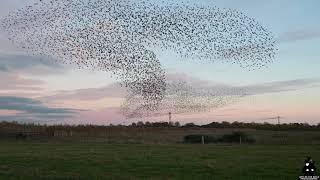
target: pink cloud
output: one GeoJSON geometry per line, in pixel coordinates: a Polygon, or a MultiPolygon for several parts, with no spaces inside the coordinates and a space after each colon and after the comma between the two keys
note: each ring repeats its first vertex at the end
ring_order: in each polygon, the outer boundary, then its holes
{"type": "Polygon", "coordinates": [[[10,110],[0,109],[0,116],[11,116],[16,115],[22,112],[23,111],[10,110]]]}
{"type": "Polygon", "coordinates": [[[37,80],[25,78],[17,74],[1,73],[0,90],[14,90],[33,91],[37,91],[42,89],[40,86],[44,84],[44,82],[40,80],[37,80]]]}
{"type": "Polygon", "coordinates": [[[46,101],[75,100],[85,100],[83,101],[90,100],[97,100],[108,97],[113,97],[117,98],[118,97],[120,98],[125,96],[126,94],[126,89],[122,87],[118,83],[114,83],[107,86],[102,87],[98,88],[92,88],[82,89],[67,91],[59,91],[55,94],[50,96],[47,96],[40,98],[46,101]]]}
{"type": "Polygon", "coordinates": [[[67,122],[76,124],[80,123],[81,124],[104,124],[102,125],[111,124],[117,124],[121,123],[125,121],[125,117],[120,113],[120,109],[118,108],[103,108],[103,109],[92,111],[85,111],[81,112],[72,119],[67,122]]]}

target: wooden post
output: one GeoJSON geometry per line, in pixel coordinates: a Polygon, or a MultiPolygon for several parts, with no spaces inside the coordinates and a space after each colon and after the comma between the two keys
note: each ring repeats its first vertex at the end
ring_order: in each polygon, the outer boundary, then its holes
{"type": "Polygon", "coordinates": [[[201,138],[202,142],[202,144],[206,143],[204,141],[204,136],[202,136],[202,140],[201,138]]]}

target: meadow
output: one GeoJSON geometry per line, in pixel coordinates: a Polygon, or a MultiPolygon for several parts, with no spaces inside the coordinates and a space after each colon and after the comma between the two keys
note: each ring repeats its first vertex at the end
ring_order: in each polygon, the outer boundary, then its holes
{"type": "Polygon", "coordinates": [[[320,145],[241,145],[193,144],[117,144],[95,143],[39,142],[29,142],[21,141],[13,142],[1,141],[0,152],[0,179],[28,179],[32,180],[37,179],[214,179],[221,180],[225,179],[244,180],[250,179],[254,180],[261,179],[296,179],[300,175],[304,160],[306,156],[312,156],[315,160],[320,159],[320,145]]]}
{"type": "Polygon", "coordinates": [[[282,130],[274,128],[274,130],[246,128],[163,127],[137,127],[115,126],[45,126],[23,125],[8,123],[2,123],[0,130],[0,180],[21,179],[31,180],[42,179],[61,180],[86,179],[117,179],[131,180],[138,179],[165,179],[196,179],[213,179],[222,180],[226,179],[243,180],[258,180],[297,179],[301,172],[306,157],[311,156],[315,161],[320,161],[320,131],[316,129],[301,129],[282,130]],[[254,139],[254,143],[248,144],[244,142],[240,144],[237,140],[231,143],[189,144],[184,141],[184,137],[191,135],[202,135],[210,137],[221,137],[234,132],[242,132],[254,139]]]}

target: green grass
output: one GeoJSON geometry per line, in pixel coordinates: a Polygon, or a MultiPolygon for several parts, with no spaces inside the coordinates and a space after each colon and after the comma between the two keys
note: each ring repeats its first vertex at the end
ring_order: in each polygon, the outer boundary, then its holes
{"type": "Polygon", "coordinates": [[[230,179],[240,180],[245,179],[259,180],[260,179],[296,179],[300,173],[305,157],[309,155],[316,160],[320,161],[320,145],[303,146],[299,145],[192,145],[179,144],[173,145],[121,144],[85,143],[52,143],[12,142],[0,142],[0,179],[28,179],[32,180],[37,179],[198,179],[215,179],[219,180],[230,179]]]}

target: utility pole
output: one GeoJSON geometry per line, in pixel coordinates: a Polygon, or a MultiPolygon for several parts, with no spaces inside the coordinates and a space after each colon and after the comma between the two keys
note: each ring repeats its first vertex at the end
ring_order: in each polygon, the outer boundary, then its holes
{"type": "Polygon", "coordinates": [[[172,117],[172,113],[170,111],[169,113],[169,122],[170,122],[172,117]]]}
{"type": "Polygon", "coordinates": [[[277,125],[280,126],[281,124],[281,118],[285,118],[281,116],[274,116],[276,117],[272,117],[264,119],[262,120],[277,120],[277,125]]]}

